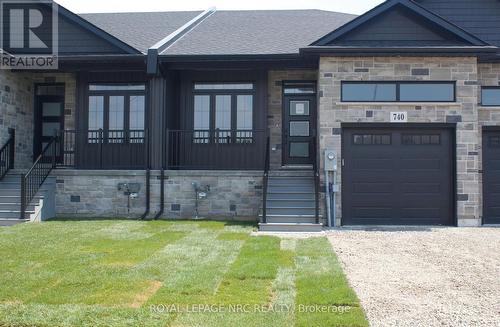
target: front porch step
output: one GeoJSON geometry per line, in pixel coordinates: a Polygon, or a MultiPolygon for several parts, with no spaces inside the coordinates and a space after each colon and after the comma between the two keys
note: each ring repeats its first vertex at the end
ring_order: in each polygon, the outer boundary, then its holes
{"type": "Polygon", "coordinates": [[[268,205],[267,210],[267,215],[287,215],[299,217],[304,217],[315,216],[315,207],[269,207],[268,205]]]}
{"type": "Polygon", "coordinates": [[[267,223],[306,223],[315,224],[317,219],[313,216],[302,216],[280,215],[265,215],[267,216],[266,221],[267,219],[267,223]]]}
{"type": "Polygon", "coordinates": [[[314,177],[314,173],[313,170],[273,170],[269,172],[269,174],[270,178],[275,177],[294,177],[292,178],[301,177],[314,177]]]}
{"type": "MultiPolygon", "coordinates": [[[[21,215],[20,210],[0,210],[0,219],[19,219],[21,215]]],[[[29,219],[30,216],[36,212],[32,210],[30,211],[26,211],[25,214],[25,219],[29,219]]]]}
{"type": "Polygon", "coordinates": [[[305,223],[259,223],[259,230],[263,232],[323,232],[323,224],[305,223]]]}
{"type": "Polygon", "coordinates": [[[20,190],[21,186],[21,183],[19,182],[13,182],[5,181],[1,181],[0,184],[0,190],[20,190]]]}
{"type": "Polygon", "coordinates": [[[20,188],[18,189],[1,189],[0,187],[0,196],[15,196],[19,198],[21,193],[20,188]]]}
{"type": "Polygon", "coordinates": [[[14,219],[4,218],[0,218],[0,226],[6,227],[8,226],[12,226],[23,223],[29,222],[29,219],[14,219]]]}
{"type": "Polygon", "coordinates": [[[272,199],[268,198],[267,201],[267,208],[289,208],[293,207],[306,208],[315,208],[315,201],[314,197],[310,199],[305,199],[305,200],[301,198],[295,199],[272,199]]]}
{"type": "Polygon", "coordinates": [[[300,200],[315,201],[315,193],[311,193],[307,192],[309,193],[268,193],[267,198],[268,201],[276,201],[280,200],[287,201],[295,201],[300,200]]]}
{"type": "Polygon", "coordinates": [[[313,178],[307,177],[299,177],[295,178],[285,177],[270,177],[268,183],[271,186],[314,186],[314,182],[313,178]]]}
{"type": "Polygon", "coordinates": [[[311,186],[296,186],[292,187],[288,186],[278,186],[270,185],[268,188],[268,194],[280,193],[283,194],[305,194],[314,193],[314,188],[311,184],[311,186]]]}
{"type": "MultiPolygon", "coordinates": [[[[11,195],[0,195],[0,208],[2,204],[9,204],[16,203],[20,203],[20,194],[13,194],[15,195],[9,194],[11,195]]],[[[38,203],[42,198],[41,196],[36,196],[32,199],[34,203],[38,203]]]]}
{"type": "MultiPolygon", "coordinates": [[[[21,206],[20,202],[16,202],[18,203],[0,203],[0,210],[5,211],[13,211],[20,210],[20,206],[21,206]]],[[[28,205],[26,210],[29,211],[35,211],[35,204],[34,200],[32,203],[28,205]]]]}

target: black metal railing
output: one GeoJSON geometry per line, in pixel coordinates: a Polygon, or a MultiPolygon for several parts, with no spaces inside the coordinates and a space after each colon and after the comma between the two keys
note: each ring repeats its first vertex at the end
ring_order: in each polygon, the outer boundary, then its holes
{"type": "Polygon", "coordinates": [[[21,206],[20,211],[21,213],[20,218],[25,220],[26,209],[30,202],[31,202],[50,173],[56,166],[57,157],[59,153],[57,136],[54,136],[43,149],[41,153],[35,161],[33,165],[26,174],[21,175],[21,206]]]}
{"type": "Polygon", "coordinates": [[[270,138],[269,133],[266,139],[266,141],[264,169],[263,182],[263,202],[262,223],[267,223],[267,203],[268,183],[269,179],[270,161],[270,138]]]}
{"type": "Polygon", "coordinates": [[[265,157],[263,151],[265,144],[265,138],[266,134],[264,130],[167,130],[167,133],[165,142],[168,142],[167,149],[167,169],[171,169],[214,170],[218,169],[229,170],[261,170],[263,166],[265,157]]]}
{"type": "Polygon", "coordinates": [[[14,169],[15,146],[15,129],[9,129],[9,138],[5,144],[1,147],[0,152],[0,180],[4,178],[7,173],[10,169],[14,169]]]}
{"type": "Polygon", "coordinates": [[[70,167],[80,169],[145,169],[148,165],[147,158],[149,134],[149,130],[100,130],[64,130],[61,134],[60,138],[62,155],[57,162],[57,166],[70,167]]]}
{"type": "Polygon", "coordinates": [[[318,153],[317,144],[317,138],[316,135],[313,139],[313,148],[315,152],[315,154],[313,162],[314,180],[315,194],[315,216],[316,224],[319,224],[320,220],[320,186],[320,178],[318,153]]]}

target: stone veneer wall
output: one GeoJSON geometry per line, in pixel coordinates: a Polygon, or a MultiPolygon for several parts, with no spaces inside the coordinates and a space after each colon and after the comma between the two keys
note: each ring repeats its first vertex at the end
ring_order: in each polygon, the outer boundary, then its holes
{"type": "MultiPolygon", "coordinates": [[[[341,152],[341,122],[390,122],[390,111],[408,111],[408,123],[456,123],[457,159],[457,190],[458,196],[457,213],[459,226],[480,226],[481,206],[479,172],[480,135],[477,106],[478,100],[478,67],[476,58],[472,57],[324,57],[320,59],[319,86],[320,97],[319,112],[320,136],[321,149],[330,148],[341,152]],[[341,103],[341,81],[356,81],[359,80],[411,80],[444,80],[457,81],[457,103],[341,103]]],[[[339,194],[336,209],[340,220],[342,214],[341,205],[341,194],[339,194]]]]}
{"type": "MultiPolygon", "coordinates": [[[[219,218],[241,220],[257,220],[262,200],[262,172],[242,171],[166,171],[165,190],[165,210],[162,218],[193,218],[195,214],[195,193],[192,183],[194,182],[203,187],[208,184],[210,188],[207,198],[199,200],[199,217],[208,218],[219,218]]],[[[57,190],[56,197],[56,212],[58,217],[140,217],[145,211],[146,204],[145,187],[145,171],[99,171],[55,170],[57,190]],[[122,191],[118,191],[118,183],[139,183],[141,187],[138,198],[131,200],[130,213],[127,208],[127,198],[122,191]]],[[[159,211],[160,201],[160,183],[158,171],[153,171],[151,177],[151,208],[150,216],[154,216],[159,211]]]]}
{"type": "Polygon", "coordinates": [[[8,129],[13,128],[16,132],[16,137],[15,162],[16,168],[27,168],[32,161],[33,143],[33,85],[30,73],[13,73],[7,70],[0,70],[0,147],[4,145],[9,136],[8,129]]]}
{"type": "Polygon", "coordinates": [[[282,85],[283,81],[295,81],[299,80],[310,81],[316,81],[318,78],[318,72],[315,70],[281,70],[279,71],[269,71],[268,76],[268,127],[270,131],[271,149],[270,161],[271,169],[276,169],[282,167],[282,98],[283,100],[282,85]]]}
{"type": "Polygon", "coordinates": [[[13,127],[16,131],[16,149],[15,164],[17,169],[25,169],[31,167],[33,159],[34,105],[33,101],[34,95],[35,83],[65,83],[65,129],[71,129],[75,127],[75,103],[76,81],[74,75],[70,74],[50,73],[41,74],[28,72],[20,72],[14,73],[3,69],[0,73],[0,147],[4,144],[8,137],[8,129],[13,127]]]}

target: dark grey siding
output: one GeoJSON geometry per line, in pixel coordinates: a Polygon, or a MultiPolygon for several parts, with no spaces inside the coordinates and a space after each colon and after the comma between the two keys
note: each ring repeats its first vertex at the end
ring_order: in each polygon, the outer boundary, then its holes
{"type": "Polygon", "coordinates": [[[450,33],[421,17],[417,17],[407,9],[400,7],[389,11],[375,18],[371,21],[352,31],[334,42],[335,45],[384,46],[384,45],[393,46],[415,45],[422,46],[464,45],[465,43],[450,33]]]}
{"type": "Polygon", "coordinates": [[[149,83],[149,111],[150,122],[151,152],[151,163],[153,169],[159,169],[162,165],[162,158],[163,150],[162,152],[163,141],[165,137],[165,132],[166,110],[167,112],[166,102],[167,96],[170,97],[173,95],[167,95],[167,80],[162,77],[153,77],[149,83]]]}
{"type": "Polygon", "coordinates": [[[59,18],[59,50],[60,54],[121,54],[125,52],[79,26],[62,18],[59,18]]]}
{"type": "MultiPolygon", "coordinates": [[[[58,16],[58,29],[59,55],[86,54],[122,54],[125,52],[109,42],[80,26],[76,23],[69,20],[61,15],[58,16]]],[[[51,27],[48,25],[41,28],[45,28],[39,33],[52,35],[51,27]]],[[[49,9],[45,6],[39,6],[39,10],[48,13],[49,9]]]]}
{"type": "Polygon", "coordinates": [[[500,1],[496,0],[419,0],[418,3],[430,10],[478,37],[484,41],[494,45],[500,46],[500,1]]]}

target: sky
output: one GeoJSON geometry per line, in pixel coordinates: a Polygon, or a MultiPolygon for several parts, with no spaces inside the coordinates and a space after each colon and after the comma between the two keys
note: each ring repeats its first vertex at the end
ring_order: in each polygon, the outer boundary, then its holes
{"type": "Polygon", "coordinates": [[[383,0],[243,0],[185,0],[183,1],[165,0],[72,0],[56,0],[56,2],[70,10],[77,13],[113,12],[162,11],[204,10],[214,6],[219,10],[244,10],[267,9],[318,9],[357,14],[361,14],[383,2],[383,0]]]}

